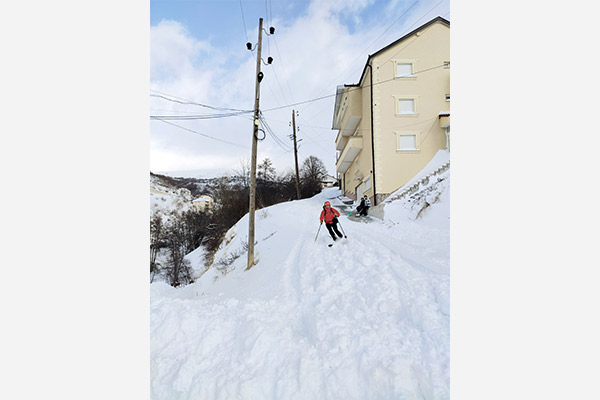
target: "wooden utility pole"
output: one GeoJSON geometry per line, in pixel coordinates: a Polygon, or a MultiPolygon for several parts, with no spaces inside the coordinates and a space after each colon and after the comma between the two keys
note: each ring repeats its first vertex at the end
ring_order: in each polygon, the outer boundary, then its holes
{"type": "Polygon", "coordinates": [[[295,112],[296,111],[292,110],[293,135],[294,149],[295,160],[296,180],[297,199],[300,200],[300,189],[299,172],[298,163],[297,150],[296,131],[295,116],[295,112]]]}
{"type": "Polygon", "coordinates": [[[254,264],[255,223],[256,181],[257,147],[258,138],[259,117],[260,80],[262,80],[261,65],[261,53],[262,43],[263,19],[259,17],[258,42],[257,49],[256,66],[255,99],[253,126],[252,146],[250,186],[249,207],[249,223],[248,246],[248,257],[247,270],[251,268],[254,264]]]}

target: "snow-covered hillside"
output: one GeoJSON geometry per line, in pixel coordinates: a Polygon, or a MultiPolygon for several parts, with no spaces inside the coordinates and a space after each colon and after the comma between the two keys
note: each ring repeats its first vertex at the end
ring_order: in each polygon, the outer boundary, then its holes
{"type": "Polygon", "coordinates": [[[182,188],[177,188],[155,175],[150,175],[150,215],[160,214],[164,216],[172,212],[180,213],[192,209],[193,205],[193,198],[189,190],[182,188]]]}
{"type": "Polygon", "coordinates": [[[177,289],[160,282],[151,285],[151,392],[154,399],[449,399],[449,180],[447,176],[443,184],[437,186],[436,203],[428,208],[416,219],[407,199],[389,203],[384,221],[371,217],[356,221],[349,219],[338,189],[328,189],[313,198],[280,204],[257,211],[255,258],[259,261],[251,270],[245,271],[247,256],[244,250],[248,226],[248,215],[231,228],[210,269],[196,283],[177,289]],[[324,226],[319,230],[319,215],[325,199],[342,212],[341,226],[348,238],[327,246],[332,241],[324,226]]]}

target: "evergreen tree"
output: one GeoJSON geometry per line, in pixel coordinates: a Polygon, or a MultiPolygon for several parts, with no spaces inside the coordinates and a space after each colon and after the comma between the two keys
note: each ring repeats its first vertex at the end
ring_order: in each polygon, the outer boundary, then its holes
{"type": "Polygon", "coordinates": [[[270,158],[265,158],[262,163],[257,166],[257,179],[268,181],[272,181],[276,178],[276,173],[275,169],[272,165],[270,158]]]}

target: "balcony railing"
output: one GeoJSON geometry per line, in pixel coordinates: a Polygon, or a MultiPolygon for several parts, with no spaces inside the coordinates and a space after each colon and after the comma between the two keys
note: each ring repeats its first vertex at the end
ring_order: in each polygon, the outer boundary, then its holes
{"type": "Polygon", "coordinates": [[[336,169],[338,173],[345,173],[348,169],[356,157],[360,152],[362,150],[363,144],[362,136],[354,136],[350,137],[339,157],[336,163],[336,169]]]}

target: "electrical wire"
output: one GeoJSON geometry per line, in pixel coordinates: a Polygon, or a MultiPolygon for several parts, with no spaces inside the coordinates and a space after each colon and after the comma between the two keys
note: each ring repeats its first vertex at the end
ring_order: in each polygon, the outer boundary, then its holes
{"type": "MultiPolygon", "coordinates": [[[[263,112],[267,112],[295,106],[310,103],[337,96],[337,92],[336,94],[332,94],[323,96],[308,100],[287,105],[279,107],[272,108],[261,111],[263,112]]],[[[443,68],[445,64],[442,64],[437,66],[426,69],[419,71],[414,72],[413,75],[417,75],[420,73],[427,72],[439,68],[443,68]]],[[[371,84],[367,84],[363,86],[350,87],[347,91],[348,92],[365,89],[371,87],[371,84]]],[[[395,77],[388,79],[373,83],[372,86],[374,86],[398,79],[395,77]]]]}
{"type": "Polygon", "coordinates": [[[151,119],[153,119],[161,121],[165,123],[176,127],[189,132],[200,135],[210,139],[215,140],[220,142],[247,149],[248,147],[249,146],[244,146],[239,144],[230,142],[210,136],[199,132],[179,125],[160,119],[151,117],[151,119]]]}
{"type": "MultiPolygon", "coordinates": [[[[167,98],[163,96],[155,95],[150,95],[153,96],[159,97],[182,104],[202,105],[201,106],[216,110],[232,110],[236,112],[217,114],[192,115],[170,116],[165,116],[151,115],[150,118],[164,121],[169,120],[196,120],[222,118],[236,116],[240,116],[253,113],[255,110],[242,110],[227,108],[221,108],[205,105],[198,103],[187,101],[184,102],[167,98]]],[[[285,105],[264,110],[261,110],[261,113],[268,112],[310,103],[337,96],[337,93],[328,95],[300,102],[285,105]]],[[[414,72],[413,75],[417,75],[421,73],[444,67],[444,63],[437,66],[414,72]]],[[[347,92],[369,88],[372,85],[368,84],[367,85],[354,87],[349,88],[347,92]]],[[[389,79],[373,83],[374,86],[395,80],[396,78],[394,77],[389,79]]]]}
{"type": "MultiPolygon", "coordinates": [[[[339,77],[343,74],[362,57],[362,55],[368,51],[370,47],[374,44],[390,29],[411,9],[421,0],[416,0],[413,4],[408,7],[398,18],[387,27],[384,31],[359,54],[349,65],[332,80],[328,84],[324,86],[327,87],[334,82],[338,80],[339,77]]],[[[357,70],[355,70],[351,73],[353,73],[357,70]]],[[[324,92],[322,91],[319,95],[324,92]]]]}
{"type": "Polygon", "coordinates": [[[282,86],[276,71],[276,68],[272,68],[273,74],[274,72],[275,79],[277,82],[279,86],[279,88],[283,96],[284,102],[287,103],[288,103],[288,101],[285,95],[285,93],[282,86]]]}
{"type": "MultiPolygon", "coordinates": [[[[417,0],[403,13],[376,39],[361,53],[361,55],[365,53],[368,49],[371,46],[378,40],[403,16],[415,5],[421,0],[417,0]]],[[[410,26],[405,32],[409,32],[415,25],[443,2],[446,0],[441,0],[437,3],[410,26]]],[[[386,61],[384,62],[389,62],[392,58],[396,56],[407,47],[412,43],[409,43],[386,61]]],[[[344,71],[348,70],[348,68],[356,62],[360,56],[358,56],[344,71]]],[[[336,78],[325,86],[328,86],[338,78],[336,78]]],[[[306,110],[310,105],[304,107],[302,111],[306,110]]],[[[359,69],[357,68],[351,73],[353,74],[359,69]]],[[[343,71],[342,73],[338,74],[338,77],[342,75],[343,71]]]]}
{"type": "Polygon", "coordinates": [[[211,119],[224,118],[238,116],[253,113],[253,111],[244,111],[242,112],[238,112],[218,114],[210,114],[182,115],[151,115],[150,117],[154,119],[163,120],[198,120],[211,119]]]}
{"type": "Polygon", "coordinates": [[[283,60],[283,58],[280,53],[279,50],[276,38],[274,37],[273,39],[277,53],[278,57],[278,60],[277,65],[281,65],[283,70],[285,81],[286,84],[291,97],[292,101],[296,101],[294,99],[293,92],[290,87],[289,84],[289,80],[285,66],[283,60]]]}
{"type": "MultiPolygon", "coordinates": [[[[240,116],[254,112],[254,110],[244,110],[212,106],[183,99],[164,93],[153,90],[152,91],[159,94],[151,94],[151,96],[161,98],[175,103],[193,105],[199,106],[219,111],[233,111],[229,113],[194,115],[168,116],[151,116],[152,119],[162,120],[164,123],[167,120],[196,120],[222,118],[234,116],[240,116]]],[[[297,102],[260,111],[267,112],[294,107],[300,105],[313,103],[322,100],[337,96],[337,93],[318,97],[309,100],[297,102]]],[[[398,20],[420,0],[417,0],[402,14],[374,41],[369,46],[369,47],[385,34],[398,20]]],[[[363,86],[349,87],[348,92],[368,88],[372,85],[368,84],[363,86]]],[[[415,75],[445,66],[440,65],[412,73],[415,75]]],[[[273,70],[280,89],[287,103],[284,91],[276,72],[273,70]]],[[[266,82],[274,97],[277,103],[281,104],[267,80],[266,82]]],[[[373,83],[373,86],[391,81],[397,78],[393,78],[373,83]]],[[[245,27],[245,19],[243,13],[242,1],[240,0],[240,6],[245,27]]],[[[426,13],[428,13],[440,4],[442,0],[426,13]]],[[[394,56],[398,54],[408,46],[408,44],[398,52],[394,56]]],[[[287,79],[286,81],[289,90],[289,84],[287,79]]],[[[266,1],[264,7],[268,7],[266,1]]],[[[278,52],[277,45],[275,41],[276,48],[278,52]]]]}
{"type": "Polygon", "coordinates": [[[243,21],[244,33],[246,38],[246,42],[250,42],[249,41],[247,33],[247,29],[245,19],[244,12],[242,4],[242,0],[239,0],[241,12],[242,20],[243,21]]]}
{"type": "Polygon", "coordinates": [[[154,90],[150,91],[154,92],[159,94],[150,94],[151,97],[155,97],[165,99],[165,100],[181,104],[195,105],[215,110],[220,111],[252,112],[252,110],[244,110],[229,108],[217,107],[195,102],[164,93],[154,90]]]}
{"type": "MultiPolygon", "coordinates": [[[[322,145],[304,131],[302,135],[306,137],[310,140],[316,145],[322,149],[326,151],[328,151],[322,145]]],[[[306,121],[300,112],[298,115],[300,119],[306,121]]],[[[330,140],[330,136],[326,139],[329,141],[330,140]]],[[[300,125],[304,127],[308,125],[300,125]]]]}
{"type": "MultiPolygon", "coordinates": [[[[419,143],[422,144],[432,131],[434,127],[435,125],[436,127],[436,122],[433,122],[433,123],[426,134],[424,136],[420,141],[419,143]]],[[[436,119],[435,117],[434,119],[436,119]]],[[[423,122],[425,122],[424,120],[423,122]]]]}
{"type": "MultiPolygon", "coordinates": [[[[409,31],[426,16],[443,2],[446,0],[441,0],[437,3],[429,10],[411,25],[407,30],[408,31],[409,31]]],[[[413,43],[411,42],[397,52],[393,55],[386,61],[383,63],[386,63],[390,61],[399,54],[403,51],[406,50],[404,49],[413,43]]]]}
{"type": "Polygon", "coordinates": [[[262,114],[259,117],[259,119],[262,124],[265,128],[265,129],[271,136],[274,140],[282,149],[286,151],[290,151],[291,147],[281,140],[275,133],[266,120],[262,114]]]}

